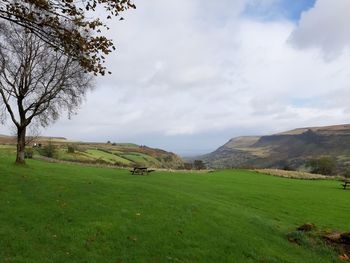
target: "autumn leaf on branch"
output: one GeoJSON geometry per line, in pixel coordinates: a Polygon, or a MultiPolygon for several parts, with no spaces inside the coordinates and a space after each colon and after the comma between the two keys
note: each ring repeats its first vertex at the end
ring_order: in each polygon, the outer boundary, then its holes
{"type": "Polygon", "coordinates": [[[0,18],[10,21],[25,28],[47,43],[57,51],[61,51],[79,61],[80,65],[88,72],[92,72],[96,75],[100,74],[105,75],[107,71],[104,65],[106,56],[115,49],[113,42],[101,33],[101,29],[108,29],[107,25],[98,18],[90,18],[86,15],[99,9],[104,9],[107,20],[120,15],[124,11],[128,9],[134,9],[137,7],[129,0],[20,0],[0,0],[0,18]]]}

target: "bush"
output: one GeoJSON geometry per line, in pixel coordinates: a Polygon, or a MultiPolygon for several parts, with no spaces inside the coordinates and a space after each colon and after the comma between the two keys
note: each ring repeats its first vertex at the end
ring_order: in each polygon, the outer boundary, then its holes
{"type": "Polygon", "coordinates": [[[67,148],[69,149],[67,149],[68,153],[75,153],[76,149],[77,148],[73,145],[68,145],[68,147],[67,148]]]}
{"type": "Polygon", "coordinates": [[[307,162],[307,167],[311,168],[310,172],[315,174],[330,175],[334,174],[336,167],[336,163],[334,159],[330,157],[320,157],[322,158],[317,158],[309,160],[308,164],[307,162]]]}
{"type": "Polygon", "coordinates": [[[285,165],[282,169],[286,171],[294,171],[296,170],[292,167],[288,165],[285,165]]]}
{"type": "Polygon", "coordinates": [[[206,166],[202,160],[195,160],[193,164],[194,169],[199,170],[205,170],[206,168],[206,166]]]}
{"type": "Polygon", "coordinates": [[[183,166],[184,169],[187,170],[192,170],[193,168],[193,164],[191,163],[184,163],[183,166]]]}
{"type": "Polygon", "coordinates": [[[40,150],[41,155],[51,158],[55,157],[57,152],[57,149],[55,145],[53,145],[50,141],[48,144],[43,147],[42,146],[41,152],[40,150]]]}
{"type": "Polygon", "coordinates": [[[25,151],[25,158],[30,159],[34,158],[33,157],[33,149],[31,148],[26,148],[25,151]]]}

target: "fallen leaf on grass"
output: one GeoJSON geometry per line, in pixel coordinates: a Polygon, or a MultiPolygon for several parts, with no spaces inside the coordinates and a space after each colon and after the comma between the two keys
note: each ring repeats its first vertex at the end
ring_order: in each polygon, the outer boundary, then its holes
{"type": "Polygon", "coordinates": [[[344,255],[339,255],[339,259],[343,261],[349,261],[349,256],[346,254],[342,254],[344,255]]]}

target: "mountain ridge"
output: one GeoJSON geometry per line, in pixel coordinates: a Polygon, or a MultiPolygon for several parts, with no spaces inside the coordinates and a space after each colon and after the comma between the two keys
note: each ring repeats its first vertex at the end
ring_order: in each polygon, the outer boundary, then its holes
{"type": "Polygon", "coordinates": [[[233,138],[213,152],[199,157],[211,168],[238,168],[242,167],[263,168],[280,168],[289,167],[293,169],[304,169],[307,162],[312,158],[318,158],[324,156],[328,156],[335,159],[340,170],[344,170],[348,166],[350,166],[350,124],[343,124],[339,125],[315,127],[306,127],[294,129],[270,135],[258,136],[243,136],[233,138]]]}

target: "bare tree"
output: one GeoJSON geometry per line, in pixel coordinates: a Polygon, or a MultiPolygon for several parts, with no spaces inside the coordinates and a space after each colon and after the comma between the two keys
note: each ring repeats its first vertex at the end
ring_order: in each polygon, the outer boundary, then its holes
{"type": "Polygon", "coordinates": [[[17,154],[16,163],[25,163],[26,130],[31,123],[37,123],[42,126],[46,126],[58,119],[60,113],[67,111],[70,115],[79,106],[85,94],[92,86],[92,76],[81,66],[79,62],[61,52],[55,50],[47,43],[34,34],[24,28],[12,23],[2,23],[0,26],[0,97],[4,103],[4,107],[9,117],[16,127],[17,133],[17,154]]]}

